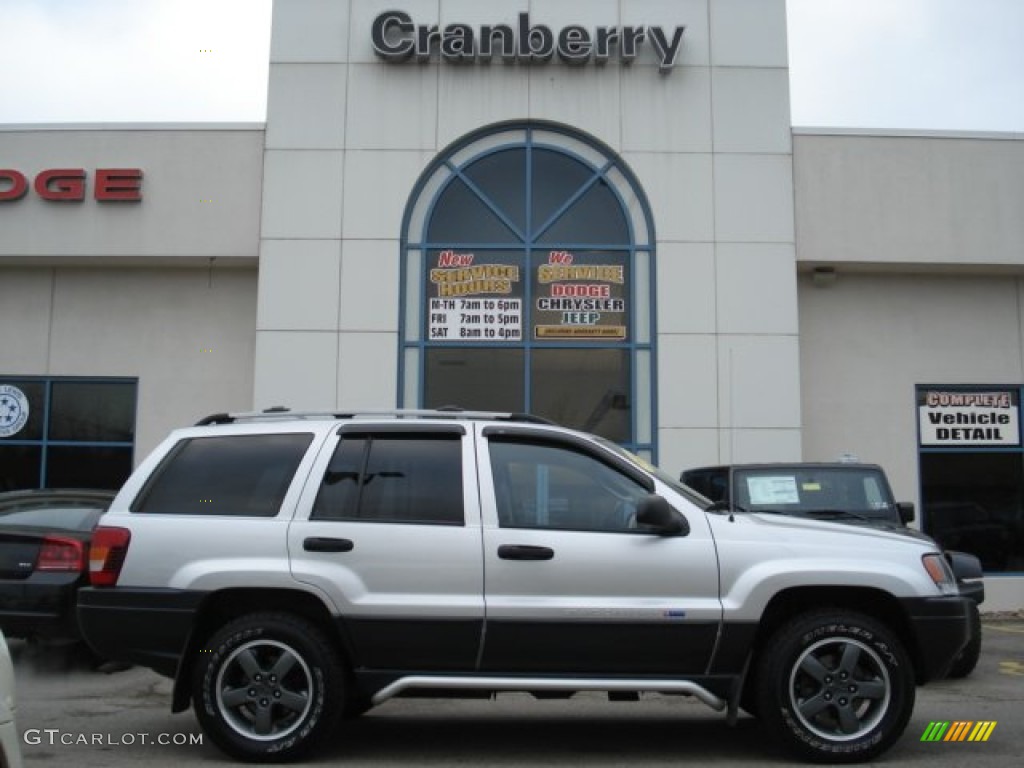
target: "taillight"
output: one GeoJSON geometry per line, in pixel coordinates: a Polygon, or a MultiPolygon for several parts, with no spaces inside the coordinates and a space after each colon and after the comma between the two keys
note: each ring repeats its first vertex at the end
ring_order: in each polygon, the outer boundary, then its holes
{"type": "Polygon", "coordinates": [[[127,551],[131,536],[129,529],[117,527],[99,526],[94,530],[91,543],[89,556],[90,582],[93,587],[107,587],[116,585],[127,551]]]}
{"type": "Polygon", "coordinates": [[[41,545],[36,566],[36,571],[44,571],[83,572],[85,565],[85,546],[83,542],[73,539],[56,536],[45,536],[41,545]]]}

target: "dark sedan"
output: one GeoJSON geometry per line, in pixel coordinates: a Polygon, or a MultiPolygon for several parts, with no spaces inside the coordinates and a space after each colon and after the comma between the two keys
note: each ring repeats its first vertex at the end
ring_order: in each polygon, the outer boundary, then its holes
{"type": "Polygon", "coordinates": [[[30,639],[71,640],[79,637],[75,614],[76,592],[81,585],[88,583],[88,553],[91,534],[99,518],[114,497],[114,492],[86,489],[43,489],[0,493],[0,629],[9,637],[30,639]]]}

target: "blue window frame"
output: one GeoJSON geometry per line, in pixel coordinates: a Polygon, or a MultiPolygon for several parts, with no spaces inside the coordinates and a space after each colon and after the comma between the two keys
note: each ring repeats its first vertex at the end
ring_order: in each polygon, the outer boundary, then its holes
{"type": "Polygon", "coordinates": [[[538,122],[502,123],[470,134],[444,151],[422,174],[407,204],[401,238],[402,284],[398,404],[408,407],[459,406],[484,410],[525,411],[606,436],[656,461],[654,246],[653,220],[644,193],[627,165],[604,144],[562,126],[538,122]]]}
{"type": "Polygon", "coordinates": [[[0,376],[0,491],[66,487],[117,489],[132,471],[134,449],[137,395],[137,379],[117,377],[96,378],[70,377],[0,376]]]}

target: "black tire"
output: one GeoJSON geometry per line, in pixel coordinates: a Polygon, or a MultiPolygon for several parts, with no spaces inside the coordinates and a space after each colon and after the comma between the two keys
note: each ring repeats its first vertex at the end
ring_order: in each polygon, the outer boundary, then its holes
{"type": "Polygon", "coordinates": [[[862,762],[873,759],[891,746],[902,734],[912,713],[915,696],[915,676],[908,656],[898,638],[878,621],[861,614],[838,609],[801,615],[778,629],[763,650],[758,661],[757,711],[765,731],[791,753],[806,761],[836,763],[862,762]]]}
{"type": "Polygon", "coordinates": [[[980,612],[977,604],[972,602],[969,609],[969,619],[970,637],[967,644],[953,663],[948,676],[949,678],[958,679],[966,677],[973,671],[977,664],[980,656],[982,640],[982,633],[980,612]]]}
{"type": "Polygon", "coordinates": [[[343,709],[346,676],[339,655],[316,625],[302,618],[284,613],[259,613],[241,617],[218,630],[196,656],[193,685],[193,703],[200,725],[216,746],[233,758],[253,762],[281,762],[293,760],[309,752],[326,736],[335,731],[343,709]]]}

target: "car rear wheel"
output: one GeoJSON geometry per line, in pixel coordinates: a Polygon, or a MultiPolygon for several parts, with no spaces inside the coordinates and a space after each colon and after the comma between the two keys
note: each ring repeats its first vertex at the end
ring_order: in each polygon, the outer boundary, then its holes
{"type": "Polygon", "coordinates": [[[346,676],[337,653],[325,635],[312,623],[302,618],[282,613],[259,613],[242,617],[222,627],[199,652],[195,667],[193,702],[197,716],[204,730],[221,750],[234,758],[255,762],[274,762],[291,760],[307,753],[335,728],[343,709],[346,676]]]}
{"type": "Polygon", "coordinates": [[[779,629],[763,648],[758,665],[757,712],[764,726],[784,747],[802,759],[818,762],[845,763],[867,761],[884,752],[903,732],[912,713],[915,695],[915,677],[910,661],[897,637],[876,620],[860,614],[837,610],[801,615],[779,629]]]}

